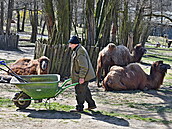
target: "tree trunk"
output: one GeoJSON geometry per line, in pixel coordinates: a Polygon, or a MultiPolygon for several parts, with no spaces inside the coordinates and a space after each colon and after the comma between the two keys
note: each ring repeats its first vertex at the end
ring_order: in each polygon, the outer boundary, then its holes
{"type": "Polygon", "coordinates": [[[41,36],[42,35],[44,35],[45,25],[46,25],[46,21],[45,20],[42,28],[41,36]]]}
{"type": "Polygon", "coordinates": [[[146,42],[150,34],[151,30],[152,31],[151,27],[152,29],[151,24],[151,22],[150,24],[152,17],[152,0],[150,0],[150,10],[149,11],[151,15],[147,18],[147,24],[146,22],[142,33],[140,37],[140,41],[143,47],[144,45],[145,47],[145,42],[146,42]]]}
{"type": "Polygon", "coordinates": [[[20,14],[19,10],[16,11],[17,15],[17,32],[20,32],[20,14]]]}
{"type": "Polygon", "coordinates": [[[101,35],[101,29],[103,25],[103,23],[105,12],[104,14],[105,8],[106,6],[104,1],[102,0],[98,0],[97,5],[95,16],[95,20],[96,24],[95,22],[96,26],[96,35],[95,40],[96,46],[100,47],[103,46],[99,43],[99,39],[101,35]]]}
{"type": "Polygon", "coordinates": [[[57,16],[58,24],[57,28],[58,32],[53,34],[53,38],[56,40],[52,40],[51,43],[52,44],[66,44],[68,41],[70,37],[70,6],[69,2],[70,4],[69,0],[59,0],[57,3],[57,16]]]}
{"type": "Polygon", "coordinates": [[[78,11],[77,13],[78,9],[77,11],[78,7],[77,8],[78,4],[77,0],[73,0],[73,3],[74,7],[73,5],[74,9],[73,7],[74,11],[74,20],[75,26],[78,26],[78,15],[77,17],[78,11]]]}
{"type": "Polygon", "coordinates": [[[4,28],[3,30],[4,22],[4,2],[1,2],[0,5],[1,3],[0,7],[1,6],[0,19],[0,35],[4,34],[4,28]]]}
{"type": "Polygon", "coordinates": [[[12,16],[14,4],[14,0],[9,0],[8,3],[8,8],[7,21],[6,30],[6,34],[10,35],[8,34],[10,34],[11,24],[12,16]]]}
{"type": "Polygon", "coordinates": [[[144,0],[142,4],[141,5],[140,0],[138,0],[137,7],[137,9],[134,23],[133,28],[133,37],[134,35],[133,40],[133,46],[134,46],[139,43],[140,36],[143,29],[142,22],[143,24],[143,18],[144,8],[144,4],[145,4],[147,0],[144,0]]]}
{"type": "Polygon", "coordinates": [[[87,41],[87,45],[91,46],[95,44],[95,24],[94,20],[95,22],[94,17],[94,1],[92,0],[87,0],[86,5],[86,18],[87,32],[87,38],[86,36],[87,40],[86,38],[87,41]]]}
{"type": "Polygon", "coordinates": [[[35,42],[37,39],[37,28],[38,24],[37,26],[38,22],[38,17],[37,4],[36,0],[34,0],[34,11],[31,11],[30,14],[31,20],[32,30],[31,37],[30,41],[34,43],[35,43],[35,42]]]}
{"type": "Polygon", "coordinates": [[[96,11],[97,14],[96,19],[96,26],[97,24],[96,29],[97,27],[96,36],[96,42],[97,40],[96,46],[101,47],[103,47],[107,45],[110,41],[110,35],[111,29],[112,19],[114,12],[114,1],[112,0],[107,0],[102,2],[98,1],[101,3],[98,3],[100,7],[99,6],[99,11],[96,11]]]}
{"type": "Polygon", "coordinates": [[[117,5],[115,6],[114,7],[114,11],[112,20],[113,24],[111,33],[112,35],[111,34],[112,39],[111,37],[111,42],[115,42],[113,43],[117,44],[117,39],[116,39],[118,32],[118,25],[119,13],[118,15],[119,7],[119,0],[115,0],[117,1],[114,1],[114,5],[117,5]]]}
{"type": "MultiPolygon", "coordinates": [[[[53,37],[53,30],[53,28],[55,32],[54,33],[56,33],[55,21],[55,17],[54,13],[53,4],[52,0],[44,0],[44,4],[45,14],[45,18],[47,26],[49,40],[50,39],[53,37]]],[[[62,6],[61,8],[63,8],[62,6]]]]}
{"type": "Polygon", "coordinates": [[[23,17],[22,21],[22,25],[21,32],[24,32],[24,28],[26,16],[26,12],[27,6],[25,4],[23,17]]]}
{"type": "Polygon", "coordinates": [[[122,45],[127,46],[128,35],[129,29],[130,28],[128,22],[129,24],[128,13],[128,1],[126,0],[124,2],[124,8],[123,12],[122,16],[123,14],[121,21],[122,25],[121,23],[120,27],[119,38],[120,36],[119,40],[120,44],[124,44],[122,45]]]}

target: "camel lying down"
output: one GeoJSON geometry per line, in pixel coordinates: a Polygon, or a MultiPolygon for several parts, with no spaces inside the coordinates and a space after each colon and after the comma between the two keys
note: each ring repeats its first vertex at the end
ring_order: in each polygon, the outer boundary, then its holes
{"type": "Polygon", "coordinates": [[[20,75],[34,75],[32,74],[38,75],[43,74],[47,74],[49,73],[49,69],[50,61],[47,57],[43,56],[38,59],[30,60],[32,59],[26,58],[22,58],[18,60],[9,67],[17,74],[20,75]]]}
{"type": "Polygon", "coordinates": [[[170,65],[162,63],[164,62],[162,61],[155,61],[151,66],[150,73],[149,75],[145,73],[139,65],[135,63],[132,63],[128,65],[125,67],[115,66],[111,67],[110,71],[104,79],[103,82],[103,86],[105,89],[105,91],[118,90],[139,90],[152,89],[157,90],[161,87],[159,86],[162,85],[164,77],[167,71],[167,69],[171,69],[170,65]]]}

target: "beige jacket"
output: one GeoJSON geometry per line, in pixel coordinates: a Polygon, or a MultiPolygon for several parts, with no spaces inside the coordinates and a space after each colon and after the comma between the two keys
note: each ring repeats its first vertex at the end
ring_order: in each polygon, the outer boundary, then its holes
{"type": "Polygon", "coordinates": [[[91,63],[89,56],[85,48],[79,44],[79,47],[78,45],[75,51],[73,51],[71,58],[71,75],[72,81],[73,83],[78,82],[79,82],[79,78],[84,78],[86,82],[87,81],[91,81],[90,80],[95,78],[96,77],[95,74],[94,70],[91,63]]]}

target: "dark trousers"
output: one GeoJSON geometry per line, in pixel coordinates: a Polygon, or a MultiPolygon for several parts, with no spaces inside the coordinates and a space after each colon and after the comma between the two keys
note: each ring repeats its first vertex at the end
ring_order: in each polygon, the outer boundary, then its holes
{"type": "Polygon", "coordinates": [[[84,105],[85,100],[88,104],[88,107],[95,107],[95,105],[96,107],[95,102],[92,98],[92,96],[89,88],[88,87],[88,82],[84,82],[83,84],[76,85],[75,88],[76,98],[77,102],[76,109],[81,110],[83,110],[84,106],[84,105]]]}

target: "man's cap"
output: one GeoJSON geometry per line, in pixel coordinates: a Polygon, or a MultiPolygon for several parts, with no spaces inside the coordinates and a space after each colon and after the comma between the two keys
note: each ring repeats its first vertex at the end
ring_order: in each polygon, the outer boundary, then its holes
{"type": "Polygon", "coordinates": [[[76,36],[72,36],[72,38],[67,42],[70,43],[75,44],[79,44],[80,42],[79,38],[76,36]]]}

